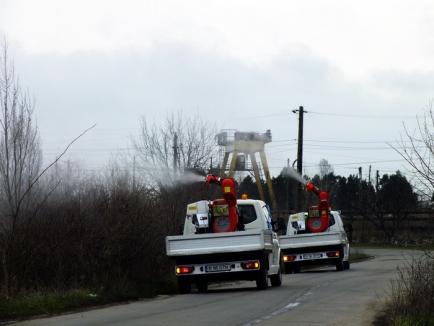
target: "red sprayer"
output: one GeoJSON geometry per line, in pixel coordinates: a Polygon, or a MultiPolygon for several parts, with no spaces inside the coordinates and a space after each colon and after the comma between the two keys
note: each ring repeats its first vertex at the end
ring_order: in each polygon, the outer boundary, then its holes
{"type": "Polygon", "coordinates": [[[235,182],[233,178],[221,178],[211,174],[206,176],[205,181],[208,184],[215,184],[220,185],[223,195],[223,199],[216,199],[210,204],[211,214],[212,214],[211,231],[213,233],[228,232],[232,232],[236,231],[238,223],[238,216],[236,207],[237,203],[235,186],[235,182]]]}
{"type": "Polygon", "coordinates": [[[306,185],[306,189],[308,192],[312,192],[319,197],[319,202],[317,206],[313,206],[309,207],[307,222],[307,227],[309,231],[313,233],[322,232],[326,230],[329,226],[329,222],[330,206],[328,202],[328,193],[324,191],[320,191],[313,183],[309,182],[306,185]]]}

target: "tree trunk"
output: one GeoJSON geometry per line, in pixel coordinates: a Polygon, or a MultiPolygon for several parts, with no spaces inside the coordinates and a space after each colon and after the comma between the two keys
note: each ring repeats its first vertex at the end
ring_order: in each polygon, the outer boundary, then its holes
{"type": "Polygon", "coordinates": [[[3,279],[1,293],[3,296],[8,297],[9,295],[9,273],[7,261],[7,256],[6,249],[3,249],[1,253],[1,260],[3,279]]]}

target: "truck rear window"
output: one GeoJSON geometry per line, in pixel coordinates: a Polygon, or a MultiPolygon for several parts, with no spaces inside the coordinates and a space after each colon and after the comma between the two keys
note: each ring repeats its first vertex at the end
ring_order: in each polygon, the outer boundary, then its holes
{"type": "Polygon", "coordinates": [[[244,224],[248,224],[256,220],[257,218],[255,207],[252,205],[241,205],[239,206],[238,207],[239,211],[239,215],[242,216],[244,224]]]}

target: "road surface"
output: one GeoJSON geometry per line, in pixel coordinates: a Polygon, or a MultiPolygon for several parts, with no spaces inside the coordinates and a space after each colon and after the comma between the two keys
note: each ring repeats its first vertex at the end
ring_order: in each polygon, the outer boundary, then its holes
{"type": "Polygon", "coordinates": [[[336,272],[332,266],[290,275],[284,275],[282,287],[270,288],[264,291],[257,291],[254,282],[239,282],[225,286],[211,287],[209,293],[201,294],[196,292],[186,295],[161,296],[153,299],[50,318],[29,320],[15,325],[30,326],[42,325],[46,326],[57,325],[174,325],[178,326],[193,325],[369,325],[385,294],[389,287],[389,280],[395,276],[397,266],[413,255],[411,251],[391,249],[363,249],[364,252],[375,257],[366,261],[352,264],[349,271],[336,272]]]}

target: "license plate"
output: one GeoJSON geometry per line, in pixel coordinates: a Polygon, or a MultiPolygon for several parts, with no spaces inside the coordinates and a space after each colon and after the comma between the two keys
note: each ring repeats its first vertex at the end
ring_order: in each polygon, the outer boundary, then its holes
{"type": "Polygon", "coordinates": [[[303,254],[303,259],[306,260],[316,259],[321,258],[321,254],[317,253],[314,253],[310,254],[303,254]]]}
{"type": "Polygon", "coordinates": [[[229,264],[216,264],[214,265],[207,265],[205,268],[206,272],[213,272],[230,271],[231,269],[231,265],[229,264]]]}

